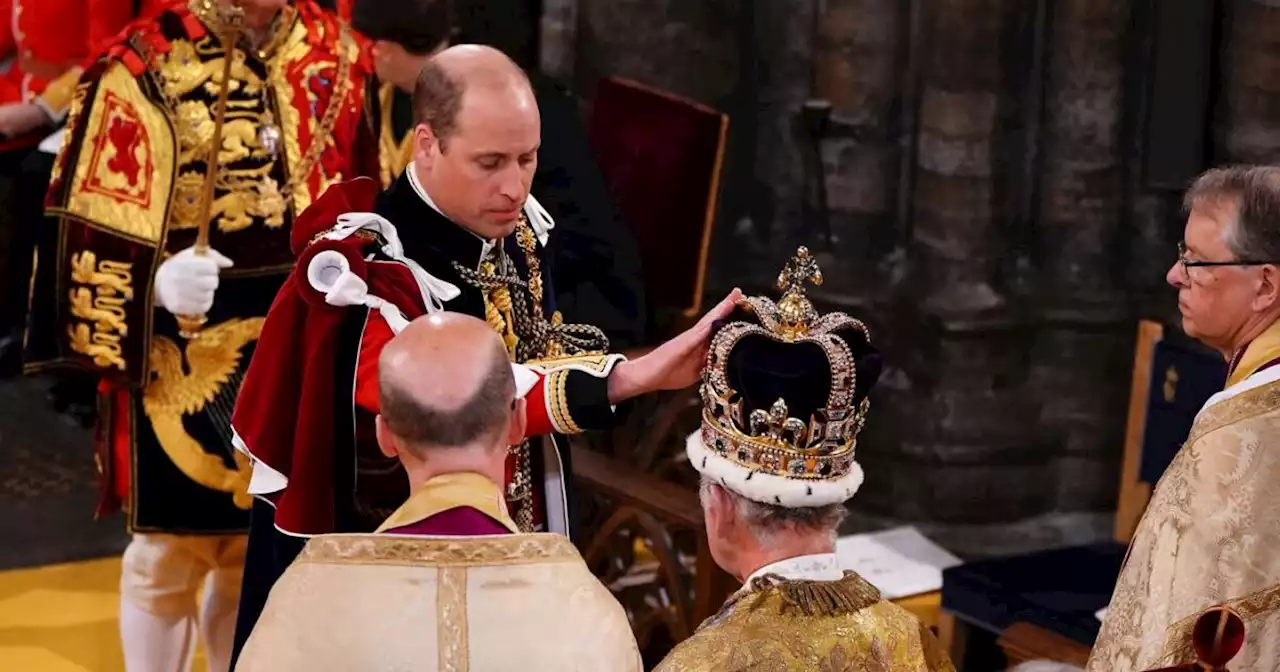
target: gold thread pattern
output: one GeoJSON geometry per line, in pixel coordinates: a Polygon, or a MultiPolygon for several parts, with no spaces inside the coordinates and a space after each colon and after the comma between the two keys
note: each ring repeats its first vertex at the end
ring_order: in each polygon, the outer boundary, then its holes
{"type": "Polygon", "coordinates": [[[184,352],[173,340],[160,336],[155,337],[151,345],[150,362],[152,377],[143,393],[143,408],[151,423],[159,443],[176,467],[192,480],[211,489],[231,493],[236,506],[247,510],[252,503],[247,491],[252,469],[248,458],[236,451],[234,455],[236,469],[228,468],[220,456],[207,452],[185,429],[182,418],[202,412],[233,379],[233,375],[239,367],[243,348],[259,337],[265,317],[233,319],[203,330],[200,338],[187,342],[184,367],[184,352]]]}
{"type": "Polygon", "coordinates": [[[442,672],[467,672],[469,665],[467,609],[467,567],[443,567],[439,570],[437,590],[437,625],[438,669],[442,672]]]}
{"type": "Polygon", "coordinates": [[[94,252],[86,250],[72,255],[70,259],[70,274],[72,285],[70,292],[70,309],[72,317],[83,322],[74,322],[68,327],[69,343],[72,350],[93,359],[95,365],[104,368],[114,368],[124,371],[127,366],[121,342],[128,332],[126,305],[134,299],[133,276],[133,263],[98,259],[94,252]]]}
{"type": "Polygon", "coordinates": [[[551,419],[558,433],[569,435],[583,432],[582,428],[572,418],[567,400],[566,386],[570,370],[554,370],[547,376],[545,394],[551,409],[551,419]]]}
{"type": "Polygon", "coordinates": [[[1280,471],[1280,455],[1271,449],[1280,433],[1280,382],[1271,382],[1215,403],[1198,414],[1187,441],[1161,476],[1133,537],[1087,669],[1100,672],[1133,672],[1165,666],[1163,662],[1194,663],[1196,659],[1183,648],[1187,623],[1211,606],[1225,604],[1251,614],[1245,645],[1233,662],[1232,669],[1280,669],[1280,650],[1270,644],[1279,641],[1276,614],[1280,607],[1275,579],[1280,573],[1280,510],[1272,493],[1280,471]]]}
{"type": "Polygon", "coordinates": [[[85,144],[77,158],[65,211],[91,223],[155,247],[162,239],[165,228],[165,208],[172,186],[176,141],[164,113],[146,98],[137,81],[121,63],[113,62],[106,67],[89,111],[85,144]]]}
{"type": "Polygon", "coordinates": [[[902,607],[871,597],[875,589],[851,572],[845,579],[833,581],[795,581],[763,576],[731,598],[717,614],[702,624],[692,637],[681,643],[655,668],[655,672],[697,672],[719,670],[812,670],[884,672],[953,672],[954,668],[932,633],[902,607]]]}
{"type": "Polygon", "coordinates": [[[360,565],[427,565],[470,567],[500,565],[524,565],[548,562],[581,562],[581,557],[568,538],[558,534],[538,533],[481,537],[421,537],[405,538],[374,534],[335,534],[312,537],[296,561],[360,565]]]}

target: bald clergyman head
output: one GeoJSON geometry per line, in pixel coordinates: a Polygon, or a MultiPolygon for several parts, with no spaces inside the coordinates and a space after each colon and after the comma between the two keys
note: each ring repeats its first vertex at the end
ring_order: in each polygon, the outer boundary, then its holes
{"type": "Polygon", "coordinates": [[[483,321],[467,315],[443,312],[415,319],[383,348],[379,360],[380,414],[377,421],[377,439],[384,455],[399,457],[415,487],[440,474],[470,471],[481,473],[502,484],[507,448],[523,440],[526,421],[524,400],[518,397],[512,366],[500,337],[483,321]]]}

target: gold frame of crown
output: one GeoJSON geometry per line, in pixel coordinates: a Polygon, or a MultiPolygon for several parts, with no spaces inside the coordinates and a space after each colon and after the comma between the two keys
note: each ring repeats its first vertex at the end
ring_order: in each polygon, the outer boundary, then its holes
{"type": "Polygon", "coordinates": [[[870,404],[866,397],[857,406],[852,402],[856,380],[856,365],[848,345],[834,333],[847,327],[861,332],[870,344],[871,336],[863,322],[838,311],[820,316],[805,294],[804,284],[822,285],[822,275],[817,263],[806,248],[801,246],[780,274],[776,285],[784,294],[777,303],[763,296],[740,300],[738,305],[754,313],[761,323],[733,322],[720,329],[710,344],[700,389],[703,405],[701,440],[708,450],[752,472],[762,472],[791,479],[822,480],[839,479],[853,469],[858,434],[863,427],[870,404]],[[727,370],[729,355],[743,337],[764,337],[780,343],[813,343],[823,350],[831,367],[832,381],[826,404],[806,420],[790,416],[785,398],[774,401],[769,410],[757,409],[744,419],[743,400],[729,387],[727,370]]]}

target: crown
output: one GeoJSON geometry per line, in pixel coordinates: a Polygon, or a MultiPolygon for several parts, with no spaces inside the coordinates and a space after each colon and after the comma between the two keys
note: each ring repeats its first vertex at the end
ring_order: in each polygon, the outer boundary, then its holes
{"type": "Polygon", "coordinates": [[[777,284],[783,295],[777,303],[765,297],[751,297],[738,302],[744,319],[724,324],[713,337],[703,372],[701,443],[705,450],[754,475],[765,474],[810,483],[840,480],[857,468],[854,458],[858,434],[864,425],[870,405],[866,395],[879,373],[879,354],[871,347],[869,331],[861,321],[839,312],[820,316],[804,293],[806,284],[820,285],[823,279],[817,262],[803,246],[781,271],[777,284]],[[859,385],[859,361],[868,358],[867,378],[859,385]]]}

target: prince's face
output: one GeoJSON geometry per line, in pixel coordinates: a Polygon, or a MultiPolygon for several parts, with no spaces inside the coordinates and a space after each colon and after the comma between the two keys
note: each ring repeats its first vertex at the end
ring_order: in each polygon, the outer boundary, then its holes
{"type": "Polygon", "coordinates": [[[462,96],[451,133],[440,138],[427,125],[420,125],[415,132],[415,168],[425,189],[442,212],[452,220],[482,238],[493,239],[503,238],[512,233],[531,188],[540,142],[540,119],[535,97],[526,84],[489,86],[482,84],[468,87],[462,96]]]}

